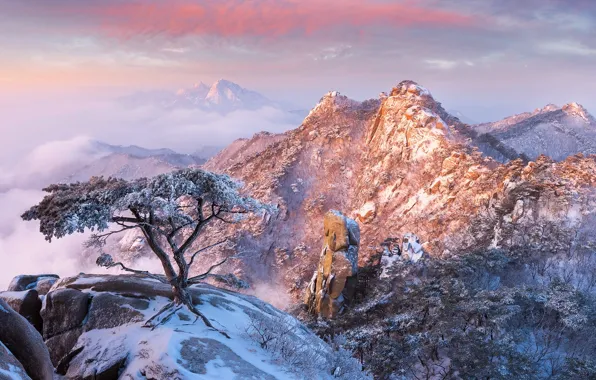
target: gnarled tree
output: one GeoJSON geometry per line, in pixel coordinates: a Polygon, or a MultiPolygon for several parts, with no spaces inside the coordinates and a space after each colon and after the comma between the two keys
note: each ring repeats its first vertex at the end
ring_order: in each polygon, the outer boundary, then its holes
{"type": "Polygon", "coordinates": [[[173,292],[173,302],[169,304],[157,315],[147,323],[152,324],[157,317],[169,310],[186,306],[209,326],[214,327],[194,305],[187,289],[189,285],[200,282],[225,261],[214,264],[207,272],[197,276],[189,277],[190,267],[209,246],[195,251],[190,250],[196,246],[205,226],[214,221],[234,222],[241,214],[266,210],[267,206],[261,204],[253,198],[242,196],[239,191],[241,184],[227,176],[196,169],[185,169],[151,178],[143,178],[131,181],[113,178],[93,177],[89,181],[70,184],[54,184],[43,190],[48,193],[41,202],[22,215],[23,220],[40,220],[40,231],[48,241],[88,230],[95,232],[89,240],[88,245],[102,246],[109,236],[131,229],[139,229],[143,234],[148,245],[161,262],[165,276],[128,268],[121,263],[113,261],[111,256],[104,253],[97,260],[98,265],[109,267],[120,266],[123,270],[148,276],[171,285],[173,292]],[[116,231],[109,228],[117,225],[116,231]]]}

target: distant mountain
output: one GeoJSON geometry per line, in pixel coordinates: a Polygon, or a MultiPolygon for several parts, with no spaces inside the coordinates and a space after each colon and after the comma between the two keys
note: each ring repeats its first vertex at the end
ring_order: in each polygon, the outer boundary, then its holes
{"type": "MultiPolygon", "coordinates": [[[[582,106],[576,103],[570,103],[561,107],[551,104],[533,111],[512,116],[496,122],[479,124],[474,126],[474,130],[482,136],[495,138],[503,144],[530,159],[534,159],[543,154],[547,155],[557,161],[563,160],[569,156],[579,153],[588,154],[596,154],[596,119],[582,106]]],[[[490,155],[491,152],[483,151],[490,155]]]]}
{"type": "Polygon", "coordinates": [[[448,111],[451,115],[456,117],[463,123],[470,125],[478,124],[475,120],[471,119],[459,111],[455,110],[448,110],[448,111]]]}
{"type": "Polygon", "coordinates": [[[91,143],[101,155],[101,157],[75,169],[58,181],[64,182],[83,181],[87,180],[92,176],[117,177],[127,179],[133,179],[143,177],[151,177],[160,174],[169,172],[181,168],[202,164],[207,160],[191,155],[178,153],[170,149],[148,149],[136,146],[118,146],[96,141],[92,141],[91,143]]]}
{"type": "Polygon", "coordinates": [[[203,146],[198,149],[194,152],[191,155],[197,158],[207,160],[218,154],[225,147],[219,146],[214,146],[206,145],[208,146],[203,146]]]}
{"type": "Polygon", "coordinates": [[[118,146],[92,140],[80,140],[70,149],[66,148],[62,155],[71,158],[62,160],[59,164],[48,163],[36,157],[35,151],[21,160],[0,182],[0,192],[4,192],[14,188],[38,190],[52,183],[81,181],[85,181],[94,176],[117,177],[127,179],[153,176],[181,168],[203,164],[208,157],[201,158],[193,155],[181,154],[169,149],[148,149],[136,146],[118,146]]]}
{"type": "Polygon", "coordinates": [[[245,88],[233,82],[221,78],[210,86],[200,82],[189,88],[180,89],[175,92],[159,91],[141,92],[126,96],[119,99],[123,104],[131,106],[156,105],[167,108],[174,108],[178,107],[189,108],[195,108],[225,114],[235,111],[242,110],[256,110],[265,107],[269,107],[278,109],[293,113],[302,111],[295,111],[290,107],[269,99],[260,93],[245,88]]]}

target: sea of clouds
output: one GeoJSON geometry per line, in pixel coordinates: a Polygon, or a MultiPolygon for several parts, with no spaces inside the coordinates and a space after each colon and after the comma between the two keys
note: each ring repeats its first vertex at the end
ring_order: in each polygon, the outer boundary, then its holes
{"type": "MultiPolygon", "coordinates": [[[[0,97],[0,109],[5,110],[2,115],[0,147],[0,290],[5,289],[12,278],[20,274],[55,273],[64,276],[85,272],[106,272],[81,258],[86,235],[75,235],[48,242],[40,235],[38,222],[22,222],[20,215],[43,198],[43,186],[60,181],[74,171],[102,157],[107,152],[98,150],[94,140],[119,145],[136,145],[148,148],[169,148],[182,153],[191,153],[205,146],[224,146],[237,138],[248,137],[260,131],[281,132],[297,127],[300,123],[296,117],[278,109],[270,108],[248,111],[236,111],[225,115],[194,109],[167,109],[152,105],[127,107],[114,101],[68,98],[23,97],[18,99],[0,97]]],[[[149,266],[159,270],[155,262],[144,262],[143,267],[149,266]]]]}

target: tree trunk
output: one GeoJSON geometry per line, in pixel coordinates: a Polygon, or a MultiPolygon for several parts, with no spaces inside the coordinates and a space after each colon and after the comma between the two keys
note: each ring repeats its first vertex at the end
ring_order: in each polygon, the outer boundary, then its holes
{"type": "Polygon", "coordinates": [[[193,305],[192,298],[188,291],[186,282],[179,279],[172,285],[172,290],[174,297],[174,303],[180,305],[184,305],[188,306],[193,305]]]}

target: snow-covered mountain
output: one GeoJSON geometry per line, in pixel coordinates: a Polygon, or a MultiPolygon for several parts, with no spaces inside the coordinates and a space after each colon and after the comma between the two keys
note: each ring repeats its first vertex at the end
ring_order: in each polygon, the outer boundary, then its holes
{"type": "Polygon", "coordinates": [[[448,112],[452,115],[456,117],[463,123],[471,125],[478,124],[476,121],[470,118],[461,112],[457,110],[448,110],[448,112]]]}
{"type": "MultiPolygon", "coordinates": [[[[252,138],[236,140],[202,166],[207,170],[229,174],[245,183],[244,192],[276,207],[263,215],[248,215],[238,223],[223,223],[210,227],[197,249],[228,238],[241,256],[214,269],[220,273],[232,273],[254,287],[265,284],[268,290],[262,299],[302,298],[320,258],[324,214],[331,209],[340,211],[359,223],[358,297],[337,320],[317,323],[321,335],[344,334],[345,343],[378,378],[478,378],[541,378],[547,361],[571,369],[572,376],[557,379],[594,378],[577,371],[570,359],[591,360],[595,356],[593,302],[579,291],[596,289],[594,249],[596,238],[596,156],[574,155],[578,152],[569,148],[571,156],[557,161],[541,154],[532,159],[527,145],[509,146],[516,136],[540,136],[543,130],[561,132],[553,138],[575,138],[594,125],[594,119],[580,105],[552,106],[490,125],[470,126],[446,111],[427,89],[412,81],[402,81],[379,98],[358,102],[334,91],[324,95],[298,128],[281,134],[257,133],[252,138]],[[413,236],[422,258],[416,263],[398,258],[387,245],[397,241],[410,244],[413,236]],[[374,272],[380,269],[388,282],[376,281],[374,272]],[[382,261],[390,251],[395,260],[382,261]]],[[[82,332],[79,345],[70,345],[68,350],[85,350],[71,360],[73,371],[91,370],[98,355],[120,338],[132,358],[137,361],[135,320],[125,329],[110,331],[109,339],[82,332]]],[[[236,332],[254,311],[246,298],[205,287],[201,288],[208,301],[201,307],[225,329],[236,332]]],[[[108,248],[124,261],[149,254],[142,237],[132,231],[108,248]]],[[[94,292],[90,310],[102,299],[98,289],[108,281],[81,277],[72,283],[84,295],[94,292]]],[[[248,351],[245,334],[232,337],[240,359],[269,360],[267,351],[248,351]]],[[[201,274],[228,253],[215,246],[190,271],[201,274]]],[[[118,147],[105,157],[123,154],[143,161],[154,157],[135,147],[118,147]]],[[[185,334],[185,318],[175,314],[165,327],[185,334]]],[[[145,329],[142,343],[162,338],[145,329]]],[[[81,320],[85,320],[89,303],[81,301],[81,320]]],[[[211,345],[189,346],[195,352],[211,345]]],[[[121,296],[128,298],[132,294],[127,287],[121,296]]],[[[328,284],[342,279],[331,275],[328,284]]],[[[151,301],[150,308],[159,308],[160,303],[151,301]]],[[[278,368],[267,368],[268,373],[277,374],[278,368]]],[[[204,330],[192,330],[202,338],[204,330]]]]}
{"type": "Polygon", "coordinates": [[[88,180],[92,176],[117,177],[127,179],[133,179],[141,177],[149,177],[186,167],[203,164],[206,160],[192,155],[178,153],[170,149],[148,149],[137,146],[126,146],[112,145],[97,141],[90,141],[91,146],[95,149],[97,158],[70,168],[69,172],[57,172],[54,181],[63,182],[72,182],[88,180]]]}
{"type": "MultiPolygon", "coordinates": [[[[473,127],[480,134],[490,135],[517,152],[531,159],[535,159],[542,154],[547,155],[557,161],[563,160],[569,156],[577,153],[590,154],[596,154],[596,119],[582,106],[576,103],[570,103],[561,107],[551,104],[533,111],[512,116],[496,122],[479,124],[473,127]]],[[[489,154],[490,152],[482,150],[489,154]]]]}
{"type": "Polygon", "coordinates": [[[167,108],[174,108],[178,107],[189,108],[197,108],[208,112],[211,111],[224,114],[240,110],[256,110],[267,107],[283,110],[292,113],[301,111],[296,111],[291,107],[281,103],[269,99],[263,95],[255,91],[247,89],[233,82],[221,78],[210,86],[200,82],[188,88],[183,88],[174,92],[160,91],[142,92],[119,98],[123,104],[132,106],[151,105],[156,105],[167,108]]]}
{"type": "MultiPolygon", "coordinates": [[[[316,264],[323,213],[330,209],[339,210],[361,223],[362,265],[382,249],[381,245],[386,239],[412,232],[419,236],[426,252],[439,256],[481,247],[505,247],[521,243],[526,238],[517,227],[521,221],[537,225],[549,218],[566,226],[571,215],[590,215],[595,211],[589,201],[592,189],[583,186],[596,182],[596,163],[593,159],[572,157],[558,164],[543,156],[527,164],[513,151],[495,138],[486,138],[445,111],[426,89],[409,80],[396,85],[387,97],[358,102],[334,92],[325,95],[313,109],[299,128],[282,134],[257,134],[251,139],[238,140],[205,164],[207,170],[227,173],[246,182],[246,190],[263,200],[279,206],[279,215],[236,226],[211,236],[214,240],[235,234],[240,247],[263,259],[250,261],[243,270],[249,282],[264,274],[268,278],[276,278],[298,296],[309,279],[316,264]],[[479,144],[511,159],[505,166],[478,150],[479,144]]],[[[551,244],[547,239],[538,239],[537,244],[551,244]]]]}
{"type": "Polygon", "coordinates": [[[92,176],[118,177],[128,179],[153,176],[181,168],[203,164],[208,156],[201,158],[193,155],[181,154],[169,149],[148,149],[137,146],[123,146],[113,145],[85,138],[76,138],[72,140],[52,143],[45,146],[39,147],[21,160],[8,174],[0,178],[0,192],[6,191],[12,188],[29,189],[40,189],[52,183],[80,181],[88,180],[92,176]],[[60,155],[59,161],[55,155],[60,155]]]}

